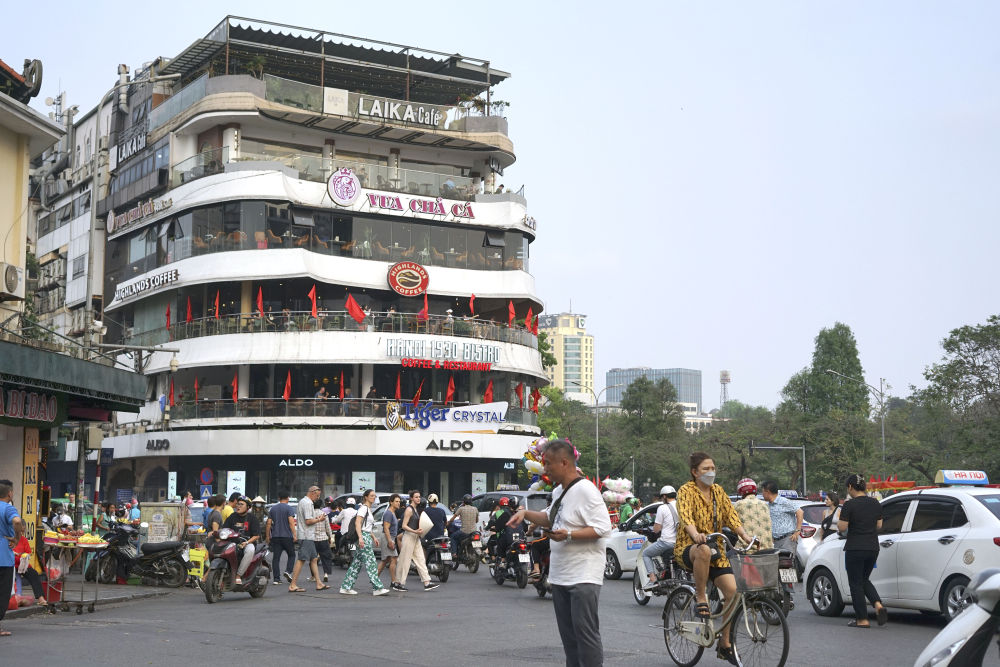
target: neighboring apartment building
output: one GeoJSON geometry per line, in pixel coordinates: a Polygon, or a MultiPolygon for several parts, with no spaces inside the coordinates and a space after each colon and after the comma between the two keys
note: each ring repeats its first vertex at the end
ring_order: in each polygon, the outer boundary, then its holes
{"type": "Polygon", "coordinates": [[[700,370],[696,370],[680,368],[656,369],[644,367],[634,368],[613,368],[606,373],[606,383],[608,387],[614,387],[607,391],[607,404],[612,405],[620,405],[622,397],[628,386],[641,377],[647,378],[655,383],[662,379],[667,379],[672,383],[677,392],[678,402],[696,404],[698,414],[703,413],[702,394],[702,375],[700,370]]]}
{"type": "Polygon", "coordinates": [[[595,354],[594,337],[586,332],[586,316],[572,312],[540,316],[538,329],[545,332],[553,354],[557,360],[557,364],[545,370],[551,384],[563,390],[567,398],[573,399],[588,405],[593,405],[596,390],[594,382],[595,354]]]}

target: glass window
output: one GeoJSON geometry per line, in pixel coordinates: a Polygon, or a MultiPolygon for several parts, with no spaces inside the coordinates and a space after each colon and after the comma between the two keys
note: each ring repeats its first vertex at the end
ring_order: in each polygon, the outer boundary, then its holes
{"type": "Polygon", "coordinates": [[[287,247],[291,244],[285,242],[289,240],[291,234],[290,225],[290,208],[288,204],[283,204],[267,203],[265,208],[266,220],[266,235],[269,247],[287,247]]]}
{"type": "Polygon", "coordinates": [[[261,249],[269,247],[265,226],[265,203],[261,201],[243,201],[241,205],[241,216],[242,230],[245,234],[250,248],[261,249]]]}
{"type": "Polygon", "coordinates": [[[142,260],[145,256],[145,236],[141,233],[136,233],[129,238],[129,245],[128,262],[133,263],[142,260]]]}
{"type": "Polygon", "coordinates": [[[156,148],[155,155],[155,169],[164,168],[169,166],[169,144],[167,143],[156,148]]]}
{"type": "Polygon", "coordinates": [[[203,252],[216,252],[224,249],[225,239],[223,232],[222,215],[222,206],[211,206],[194,210],[192,214],[192,234],[195,246],[203,252]]]}
{"type": "Polygon", "coordinates": [[[974,497],[984,506],[1000,520],[1000,495],[980,495],[974,497]]]}
{"type": "Polygon", "coordinates": [[[360,218],[354,218],[354,238],[356,242],[352,249],[352,256],[383,261],[389,261],[391,240],[390,222],[386,221],[360,218]]]}
{"type": "Polygon", "coordinates": [[[85,266],[86,256],[81,256],[74,259],[72,269],[72,275],[73,279],[79,278],[83,276],[85,270],[85,266]]]}
{"type": "Polygon", "coordinates": [[[965,524],[966,519],[959,504],[951,500],[928,498],[920,498],[918,503],[911,528],[912,532],[947,529],[965,524]],[[957,508],[961,513],[961,523],[953,523],[957,508]]]}
{"type": "Polygon", "coordinates": [[[452,267],[465,268],[468,266],[468,231],[465,229],[449,229],[447,249],[444,254],[446,259],[446,266],[452,267]]]}
{"type": "Polygon", "coordinates": [[[910,504],[910,499],[900,501],[884,503],[882,507],[883,523],[879,534],[889,534],[901,532],[904,519],[910,504]]]}

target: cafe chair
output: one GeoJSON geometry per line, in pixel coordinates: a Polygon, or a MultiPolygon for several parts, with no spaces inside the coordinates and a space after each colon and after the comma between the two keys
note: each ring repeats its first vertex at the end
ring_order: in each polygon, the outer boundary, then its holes
{"type": "Polygon", "coordinates": [[[266,231],[267,237],[268,242],[273,245],[283,245],[283,240],[272,232],[272,231],[269,227],[266,231]]]}

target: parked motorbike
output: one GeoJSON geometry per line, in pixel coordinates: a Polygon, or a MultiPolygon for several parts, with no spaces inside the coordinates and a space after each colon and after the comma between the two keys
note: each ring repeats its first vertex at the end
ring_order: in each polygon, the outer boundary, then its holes
{"type": "Polygon", "coordinates": [[[646,568],[643,554],[647,548],[658,539],[659,534],[649,530],[640,531],[647,539],[641,548],[636,560],[636,566],[633,576],[633,595],[635,602],[641,606],[645,606],[655,596],[666,596],[678,585],[682,583],[689,583],[693,581],[692,575],[686,570],[676,565],[670,552],[660,556],[653,557],[654,571],[656,582],[655,586],[646,587],[649,582],[649,573],[646,568]]]}
{"type": "Polygon", "coordinates": [[[139,576],[144,585],[160,585],[177,588],[183,586],[189,573],[185,559],[187,548],[185,542],[173,541],[154,543],[143,543],[138,550],[136,546],[139,530],[133,526],[126,524],[115,524],[103,538],[108,541],[108,548],[97,551],[85,575],[89,581],[98,576],[100,583],[115,583],[120,575],[125,578],[132,575],[139,576]]]}
{"type": "Polygon", "coordinates": [[[914,667],[947,667],[951,665],[966,667],[982,666],[986,652],[1000,631],[1000,568],[987,568],[978,573],[969,584],[967,591],[973,601],[949,622],[934,638],[917,658],[914,667]]]}
{"type": "Polygon", "coordinates": [[[459,566],[464,565],[467,567],[470,573],[477,573],[482,556],[482,537],[481,532],[477,531],[464,537],[459,547],[457,555],[452,565],[452,569],[458,569],[459,566]]]}
{"type": "Polygon", "coordinates": [[[518,587],[522,589],[527,585],[531,559],[524,533],[518,530],[512,532],[512,541],[505,553],[497,555],[490,563],[490,575],[499,586],[508,580],[515,581],[518,587]]]}
{"type": "MultiPolygon", "coordinates": [[[[551,585],[548,580],[551,552],[546,550],[545,554],[538,563],[539,566],[540,578],[533,582],[539,597],[545,597],[551,590],[551,585]]],[[[545,540],[549,539],[547,535],[543,535],[532,542],[539,540],[545,540]]]]}
{"type": "Polygon", "coordinates": [[[348,545],[343,535],[339,535],[339,525],[334,528],[335,542],[331,550],[333,563],[344,568],[349,567],[353,559],[356,548],[356,544],[352,545],[348,545]]]}
{"type": "MultiPolygon", "coordinates": [[[[443,583],[447,581],[452,567],[452,558],[450,538],[446,537],[435,538],[422,540],[426,566],[429,574],[437,576],[438,580],[443,583]]],[[[411,573],[416,571],[411,563],[411,573]]]]}
{"type": "Polygon", "coordinates": [[[241,556],[237,546],[244,540],[237,531],[227,528],[221,528],[212,536],[216,539],[209,553],[210,564],[202,581],[201,586],[207,601],[213,603],[221,600],[225,591],[240,592],[248,592],[253,599],[263,597],[267,590],[271,572],[267,557],[269,553],[267,545],[260,540],[254,544],[255,552],[246,571],[242,577],[242,584],[236,585],[235,580],[241,556]]]}

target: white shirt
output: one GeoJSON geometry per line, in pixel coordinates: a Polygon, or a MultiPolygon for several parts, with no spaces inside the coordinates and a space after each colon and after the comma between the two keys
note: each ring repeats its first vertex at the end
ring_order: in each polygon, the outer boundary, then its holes
{"type": "MultiPolygon", "coordinates": [[[[612,530],[608,509],[595,485],[586,478],[573,485],[558,509],[558,516],[549,518],[553,521],[552,530],[564,529],[575,532],[590,526],[597,532],[599,539],[576,539],[558,542],[551,540],[551,549],[549,583],[566,586],[584,583],[602,585],[604,580],[606,541],[612,530]]],[[[552,491],[553,504],[563,493],[563,488],[561,484],[552,491]]]]}
{"type": "Polygon", "coordinates": [[[657,510],[654,524],[660,524],[661,530],[659,541],[671,544],[676,544],[677,528],[677,523],[675,519],[675,512],[671,511],[670,507],[670,503],[664,502],[657,510]]]}
{"type": "Polygon", "coordinates": [[[354,519],[357,513],[357,508],[354,506],[348,506],[341,512],[340,519],[340,529],[339,531],[341,535],[346,535],[349,529],[351,523],[354,519]]]}
{"type": "Polygon", "coordinates": [[[314,540],[315,531],[314,524],[307,525],[306,522],[314,518],[316,512],[314,503],[312,499],[307,496],[298,501],[296,512],[296,531],[298,540],[314,540]]]}
{"type": "Polygon", "coordinates": [[[64,513],[55,515],[52,520],[52,527],[57,528],[62,526],[73,527],[73,521],[68,513],[64,513]]]}

